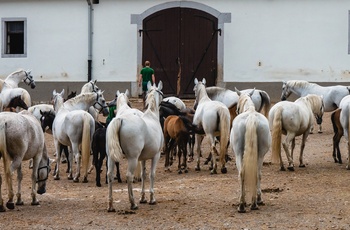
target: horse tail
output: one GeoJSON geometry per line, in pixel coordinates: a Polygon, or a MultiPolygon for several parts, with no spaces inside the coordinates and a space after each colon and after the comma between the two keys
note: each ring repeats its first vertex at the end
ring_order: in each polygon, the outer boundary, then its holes
{"type": "Polygon", "coordinates": [[[256,197],[257,190],[258,172],[258,147],[257,126],[256,115],[250,115],[246,122],[245,143],[244,147],[243,164],[241,174],[242,172],[242,177],[251,197],[256,197]]]}
{"type": "Polygon", "coordinates": [[[218,112],[218,114],[220,118],[220,142],[220,162],[223,164],[221,165],[225,165],[225,159],[229,142],[230,130],[230,115],[228,110],[227,107],[221,107],[218,112]]]}
{"type": "Polygon", "coordinates": [[[25,103],[27,106],[27,107],[31,107],[31,98],[29,93],[25,90],[23,90],[22,98],[21,98],[25,103]]]}
{"type": "Polygon", "coordinates": [[[82,143],[82,154],[81,152],[82,158],[82,163],[83,173],[84,177],[87,176],[87,173],[89,165],[90,158],[91,142],[91,137],[92,139],[91,132],[91,125],[90,123],[91,119],[90,118],[92,117],[88,114],[84,114],[83,119],[83,124],[82,143]]]}
{"type": "Polygon", "coordinates": [[[263,113],[265,117],[268,117],[268,114],[270,109],[271,103],[269,95],[264,91],[260,91],[259,93],[262,99],[262,107],[264,107],[264,113],[263,113]]]}
{"type": "Polygon", "coordinates": [[[7,185],[9,190],[9,195],[11,191],[12,193],[12,184],[10,168],[10,159],[8,159],[9,155],[7,150],[6,137],[7,122],[2,122],[0,125],[0,157],[4,158],[3,159],[4,168],[6,180],[7,185]]]}
{"type": "Polygon", "coordinates": [[[119,162],[122,160],[123,152],[122,147],[121,149],[119,134],[122,123],[122,119],[118,118],[114,118],[110,123],[107,128],[106,139],[106,149],[109,156],[114,162],[119,162]]]}
{"type": "Polygon", "coordinates": [[[272,128],[272,162],[277,163],[279,160],[280,162],[281,152],[281,148],[282,128],[282,114],[283,108],[279,106],[278,106],[275,111],[274,116],[272,128]]]}

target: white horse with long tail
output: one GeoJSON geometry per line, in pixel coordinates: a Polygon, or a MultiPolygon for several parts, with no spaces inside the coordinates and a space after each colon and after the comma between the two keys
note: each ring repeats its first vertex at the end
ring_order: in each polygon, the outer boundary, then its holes
{"type": "Polygon", "coordinates": [[[236,164],[240,181],[240,191],[241,189],[238,211],[242,213],[245,212],[246,198],[246,193],[250,193],[251,203],[251,210],[255,210],[258,209],[258,204],[263,204],[261,196],[261,189],[260,185],[261,179],[261,171],[264,157],[271,145],[271,136],[268,119],[260,113],[256,112],[254,104],[250,97],[254,94],[254,89],[249,93],[242,93],[236,89],[236,91],[239,96],[237,107],[237,116],[233,121],[230,136],[230,142],[236,157],[236,164]]]}
{"type": "MultiPolygon", "coordinates": [[[[135,114],[126,112],[125,114],[117,115],[110,123],[107,128],[106,139],[106,144],[108,159],[108,185],[109,189],[108,204],[108,212],[114,212],[112,190],[113,174],[115,162],[120,162],[124,156],[128,161],[127,174],[128,190],[129,200],[131,204],[131,209],[134,210],[138,208],[137,204],[135,203],[132,186],[133,179],[135,170],[140,159],[142,165],[141,180],[141,194],[140,203],[146,203],[145,190],[146,169],[145,166],[146,160],[151,159],[150,182],[150,199],[149,204],[156,204],[156,200],[154,196],[154,186],[155,174],[157,163],[160,157],[160,153],[164,140],[163,134],[159,120],[159,106],[163,97],[162,88],[162,82],[160,81],[157,87],[154,83],[153,87],[149,81],[148,86],[148,92],[146,98],[146,102],[147,108],[142,116],[135,114]]],[[[118,97],[117,102],[122,99],[122,97],[118,97]]]]}
{"type": "MultiPolygon", "coordinates": [[[[7,201],[6,206],[9,209],[14,209],[15,205],[23,205],[23,202],[21,194],[21,182],[23,177],[22,168],[22,162],[33,158],[33,166],[31,178],[32,179],[31,190],[31,194],[32,200],[31,205],[40,205],[35,193],[42,194],[46,192],[46,183],[50,169],[49,162],[49,158],[46,149],[44,135],[42,131],[40,123],[32,115],[26,111],[18,113],[4,112],[0,113],[0,156],[3,160],[6,181],[9,200],[7,201]],[[14,205],[14,194],[12,184],[12,175],[14,171],[17,171],[17,179],[18,187],[16,203],[14,205]],[[38,184],[38,189],[36,190],[36,184],[38,184]]],[[[2,180],[0,174],[0,212],[5,211],[4,203],[2,198],[1,189],[2,180]]]]}
{"type": "MultiPolygon", "coordinates": [[[[309,94],[314,94],[318,95],[323,96],[324,108],[324,112],[329,112],[333,111],[339,107],[342,98],[350,94],[350,87],[348,86],[337,85],[333,86],[323,86],[303,80],[291,80],[287,81],[283,81],[282,88],[281,100],[284,101],[293,93],[298,96],[301,97],[307,96],[309,94]]],[[[321,133],[322,131],[322,127],[320,124],[318,132],[321,133]]]]}
{"type": "MultiPolygon", "coordinates": [[[[64,102],[62,95],[55,92],[53,92],[54,100],[54,106],[56,114],[52,127],[52,130],[56,152],[60,153],[60,145],[70,146],[72,151],[69,155],[69,165],[70,163],[68,179],[72,179],[75,183],[79,181],[80,173],[80,165],[82,160],[83,178],[83,182],[87,183],[87,174],[90,155],[91,143],[92,137],[95,130],[95,122],[93,117],[87,112],[88,108],[92,106],[106,114],[108,113],[107,105],[103,96],[103,92],[99,91],[92,93],[86,93],[80,94],[75,97],[64,102]],[[77,164],[76,169],[76,173],[74,179],[72,169],[73,156],[75,156],[77,164]],[[79,150],[81,145],[81,155],[79,150]]],[[[59,172],[60,154],[57,154],[57,159],[56,161],[57,165],[54,179],[56,180],[60,179],[59,172]]]]}
{"type": "MultiPolygon", "coordinates": [[[[341,100],[339,107],[341,109],[340,114],[340,118],[339,116],[340,123],[343,129],[343,134],[345,137],[348,144],[347,143],[348,151],[348,163],[346,167],[346,169],[350,170],[350,137],[349,133],[350,127],[350,95],[346,96],[341,100]]],[[[340,139],[339,137],[338,146],[339,144],[340,139]]],[[[340,156],[340,151],[339,154],[340,156]]]]}
{"type": "Polygon", "coordinates": [[[26,85],[30,85],[32,89],[36,87],[35,82],[32,75],[31,76],[31,71],[26,71],[21,69],[14,72],[7,76],[3,83],[3,84],[0,96],[0,104],[2,108],[6,108],[9,104],[11,100],[12,99],[18,96],[21,96],[21,98],[29,108],[31,105],[31,99],[30,95],[27,90],[26,90],[22,88],[18,87],[18,84],[23,81],[26,85]]]}
{"type": "Polygon", "coordinates": [[[228,108],[221,102],[212,100],[208,97],[205,86],[206,82],[204,77],[201,82],[195,77],[194,84],[195,82],[194,90],[196,98],[198,105],[193,118],[193,124],[199,129],[203,129],[204,135],[200,134],[196,134],[197,154],[197,165],[195,170],[200,170],[200,166],[201,144],[205,135],[209,137],[210,141],[210,147],[212,156],[211,161],[213,167],[210,174],[217,174],[217,166],[216,157],[218,154],[220,159],[221,165],[221,172],[226,174],[227,170],[225,166],[226,163],[225,158],[227,151],[229,141],[230,129],[230,114],[228,108]],[[220,155],[215,146],[216,136],[220,136],[220,155]]]}
{"type": "MultiPolygon", "coordinates": [[[[299,160],[300,164],[299,167],[305,167],[303,160],[303,153],[306,141],[312,127],[315,116],[322,118],[324,112],[324,105],[322,96],[310,94],[295,101],[296,102],[282,101],[277,103],[270,109],[269,116],[269,121],[272,132],[272,161],[275,162],[279,160],[280,164],[281,170],[285,171],[281,155],[281,142],[288,160],[288,170],[294,171],[293,157],[293,153],[295,145],[295,137],[302,135],[302,139],[299,160]],[[286,135],[285,139],[282,143],[282,134],[286,135]],[[291,152],[289,150],[290,143],[292,143],[291,152]]],[[[321,118],[316,121],[322,122],[321,118]]]]}

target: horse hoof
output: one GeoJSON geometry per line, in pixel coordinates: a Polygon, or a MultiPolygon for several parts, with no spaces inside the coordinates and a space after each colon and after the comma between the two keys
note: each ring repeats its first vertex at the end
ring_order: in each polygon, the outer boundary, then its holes
{"type": "Polygon", "coordinates": [[[217,171],[215,170],[211,170],[211,175],[216,174],[217,174],[217,171]]]}
{"type": "Polygon", "coordinates": [[[182,170],[178,170],[178,174],[182,174],[182,170]]]}
{"type": "Polygon", "coordinates": [[[302,164],[298,166],[301,168],[305,168],[306,167],[305,164],[302,164]]]}
{"type": "Polygon", "coordinates": [[[141,200],[140,199],[140,204],[144,204],[147,203],[147,200],[145,199],[141,200]]]}
{"type": "Polygon", "coordinates": [[[5,212],[6,210],[4,206],[2,204],[0,207],[0,212],[5,212]]]}
{"type": "Polygon", "coordinates": [[[350,170],[350,166],[348,164],[346,167],[347,170],[350,170]]]}
{"type": "Polygon", "coordinates": [[[116,212],[115,208],[111,208],[111,207],[106,210],[109,212],[116,212]]]}
{"type": "MultiPolygon", "coordinates": [[[[88,181],[86,177],[85,176],[82,182],[83,183],[88,183],[88,181]]],[[[78,180],[79,182],[79,179],[78,180]]]]}
{"type": "Polygon", "coordinates": [[[222,168],[221,171],[222,174],[226,174],[227,172],[227,168],[225,167],[226,168],[222,168]]]}
{"type": "Polygon", "coordinates": [[[131,205],[131,208],[129,209],[134,210],[138,210],[138,206],[135,204],[136,205],[131,205]]]}
{"type": "Polygon", "coordinates": [[[213,170],[213,167],[211,166],[210,165],[209,170],[213,170]]]}
{"type": "Polygon", "coordinates": [[[60,180],[60,177],[58,176],[54,176],[54,180],[60,180]]]}
{"type": "Polygon", "coordinates": [[[61,163],[63,164],[67,163],[67,162],[66,158],[65,160],[62,160],[61,163]]]}
{"type": "Polygon", "coordinates": [[[67,180],[73,180],[73,177],[71,176],[66,177],[69,179],[67,180]]]}
{"type": "Polygon", "coordinates": [[[23,206],[24,204],[24,202],[22,201],[17,201],[16,204],[18,206],[23,206]]]}
{"type": "Polygon", "coordinates": [[[259,210],[259,207],[255,204],[256,205],[252,205],[250,209],[253,210],[259,210]]]}
{"type": "Polygon", "coordinates": [[[238,212],[241,213],[246,213],[246,212],[245,208],[243,204],[240,204],[238,208],[238,212]]]}
{"type": "Polygon", "coordinates": [[[78,183],[79,182],[79,178],[74,178],[73,181],[74,183],[78,183]]]}
{"type": "Polygon", "coordinates": [[[290,171],[294,171],[294,166],[289,166],[288,169],[290,171]]]}
{"type": "Polygon", "coordinates": [[[7,208],[13,210],[15,208],[15,204],[12,202],[7,202],[6,205],[7,208]]]}
{"type": "Polygon", "coordinates": [[[186,170],[183,172],[188,173],[188,169],[184,169],[186,170]]]}
{"type": "Polygon", "coordinates": [[[201,168],[197,167],[196,166],[195,171],[200,171],[200,169],[201,168]]]}
{"type": "Polygon", "coordinates": [[[149,205],[156,205],[157,203],[155,200],[150,202],[149,201],[149,205]]]}
{"type": "Polygon", "coordinates": [[[34,201],[30,203],[32,204],[31,205],[35,206],[39,205],[39,202],[38,201],[34,201]]]}

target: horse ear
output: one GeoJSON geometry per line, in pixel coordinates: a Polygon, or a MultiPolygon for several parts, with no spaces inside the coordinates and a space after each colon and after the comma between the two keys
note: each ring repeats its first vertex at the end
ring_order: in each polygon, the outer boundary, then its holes
{"type": "Polygon", "coordinates": [[[41,111],[40,109],[40,114],[43,115],[42,109],[41,111]]]}
{"type": "Polygon", "coordinates": [[[125,95],[129,98],[130,97],[129,92],[128,88],[127,90],[126,88],[125,95]]]}
{"type": "Polygon", "coordinates": [[[29,76],[31,72],[31,70],[28,70],[26,72],[29,76]]]}
{"type": "Polygon", "coordinates": [[[120,91],[118,90],[117,89],[116,96],[117,98],[120,94],[120,91]]]}
{"type": "Polygon", "coordinates": [[[239,97],[241,94],[241,93],[235,86],[235,91],[238,95],[239,97]]]}
{"type": "Polygon", "coordinates": [[[206,79],[204,78],[203,77],[202,82],[205,86],[206,84],[206,79]]]}
{"type": "Polygon", "coordinates": [[[160,90],[161,91],[163,86],[162,81],[159,81],[158,86],[158,90],[160,90]]]}
{"type": "Polygon", "coordinates": [[[254,94],[255,90],[255,86],[254,88],[249,94],[250,97],[254,94]]]}
{"type": "Polygon", "coordinates": [[[98,83],[97,82],[97,79],[95,79],[94,84],[98,83]]]}
{"type": "Polygon", "coordinates": [[[194,80],[195,85],[199,84],[198,83],[198,79],[196,77],[194,80]]]}
{"type": "Polygon", "coordinates": [[[63,98],[65,91],[65,90],[63,89],[60,94],[63,98]]]}
{"type": "Polygon", "coordinates": [[[57,93],[55,89],[53,91],[53,95],[56,95],[57,93]]]}
{"type": "Polygon", "coordinates": [[[151,82],[149,80],[147,83],[147,90],[151,90],[150,89],[152,86],[151,82]]]}

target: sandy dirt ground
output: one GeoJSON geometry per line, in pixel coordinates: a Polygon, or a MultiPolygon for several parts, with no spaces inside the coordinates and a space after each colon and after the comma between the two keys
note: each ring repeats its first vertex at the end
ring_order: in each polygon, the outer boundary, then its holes
{"type": "MultiPolygon", "coordinates": [[[[329,113],[324,115],[323,133],[310,135],[306,144],[304,160],[306,164],[305,168],[297,168],[300,144],[300,138],[297,139],[296,154],[293,159],[296,167],[294,172],[286,171],[279,171],[278,165],[271,163],[270,152],[266,155],[262,172],[262,184],[264,206],[259,206],[260,210],[252,211],[248,208],[246,213],[237,213],[239,190],[239,183],[232,148],[229,146],[229,154],[234,160],[227,163],[228,173],[224,174],[211,175],[207,165],[203,165],[205,158],[201,159],[201,171],[195,171],[195,162],[189,163],[189,172],[185,174],[177,174],[177,161],[171,168],[171,172],[164,172],[164,156],[158,163],[155,186],[156,205],[139,204],[139,210],[131,211],[128,199],[127,186],[125,182],[126,162],[121,162],[121,168],[123,183],[114,182],[113,187],[114,204],[116,209],[114,213],[107,212],[108,191],[106,183],[102,183],[102,187],[95,187],[95,171],[90,174],[88,183],[74,183],[65,176],[66,164],[61,167],[61,180],[55,182],[51,173],[47,183],[47,192],[43,195],[38,195],[40,206],[30,206],[30,172],[27,161],[23,163],[24,177],[22,189],[23,206],[16,206],[14,210],[8,210],[0,214],[0,229],[350,229],[350,199],[349,178],[350,172],[345,169],[346,163],[340,164],[333,163],[332,152],[332,138],[333,134],[329,113]]],[[[53,157],[54,149],[51,135],[46,134],[46,140],[50,156],[53,157]]],[[[135,199],[140,199],[140,182],[133,183],[135,199]]],[[[341,139],[341,147],[344,163],[347,159],[345,139],[341,139]]],[[[205,156],[209,152],[208,143],[204,142],[202,149],[205,156]]],[[[134,99],[131,104],[135,107],[141,107],[140,99],[134,99]]],[[[7,192],[5,184],[2,191],[3,198],[7,199],[7,192]]],[[[107,171],[103,167],[102,179],[107,171]]],[[[3,166],[0,162],[0,172],[3,173],[3,166]]],[[[186,101],[187,105],[192,105],[193,101],[186,101]]],[[[150,187],[147,177],[146,188],[150,187]]],[[[146,165],[149,172],[150,161],[146,165]]],[[[283,152],[283,158],[286,163],[286,159],[283,152]]]]}

